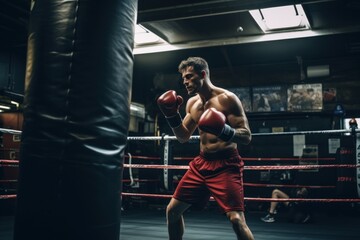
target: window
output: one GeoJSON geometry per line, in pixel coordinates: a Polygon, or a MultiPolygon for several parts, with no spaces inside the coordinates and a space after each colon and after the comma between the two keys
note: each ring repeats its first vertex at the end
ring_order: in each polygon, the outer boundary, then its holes
{"type": "Polygon", "coordinates": [[[140,25],[136,25],[135,28],[135,43],[138,47],[138,45],[157,44],[160,43],[164,43],[164,41],[158,36],[140,25]]]}
{"type": "Polygon", "coordinates": [[[269,33],[283,31],[292,30],[306,30],[310,29],[310,25],[305,13],[301,5],[287,5],[289,6],[284,6],[252,10],[249,11],[250,13],[264,33],[269,33]]]}

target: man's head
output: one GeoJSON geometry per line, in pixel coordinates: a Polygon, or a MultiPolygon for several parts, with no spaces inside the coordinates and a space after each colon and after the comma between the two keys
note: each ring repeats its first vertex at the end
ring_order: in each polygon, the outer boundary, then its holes
{"type": "Polygon", "coordinates": [[[188,92],[188,94],[195,94],[199,92],[202,87],[204,83],[204,80],[209,80],[209,73],[210,75],[208,64],[203,58],[197,57],[190,57],[187,59],[182,61],[179,65],[178,70],[181,74],[182,75],[183,83],[185,86],[188,92]]]}
{"type": "Polygon", "coordinates": [[[178,71],[181,73],[188,67],[192,66],[194,70],[198,75],[202,75],[202,71],[205,71],[206,75],[209,79],[210,75],[210,73],[208,64],[206,60],[200,57],[189,57],[188,59],[181,61],[180,65],[179,63],[178,71]]]}
{"type": "Polygon", "coordinates": [[[308,192],[307,188],[303,187],[302,188],[298,188],[296,192],[296,196],[300,198],[306,198],[308,196],[308,192]]]}

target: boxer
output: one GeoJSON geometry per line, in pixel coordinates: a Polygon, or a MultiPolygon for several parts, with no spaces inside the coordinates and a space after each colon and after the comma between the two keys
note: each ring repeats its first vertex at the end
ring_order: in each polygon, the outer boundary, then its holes
{"type": "Polygon", "coordinates": [[[181,74],[184,85],[190,97],[186,104],[186,113],[183,119],[180,113],[179,109],[184,100],[174,90],[170,90],[161,95],[157,100],[158,105],[177,139],[181,143],[187,142],[198,127],[200,138],[200,154],[189,163],[189,168],[180,181],[166,209],[169,240],[181,240],[184,232],[184,222],[183,213],[191,206],[204,207],[211,195],[229,219],[238,239],[247,240],[255,239],[246,222],[244,212],[243,171],[244,166],[237,149],[238,144],[249,144],[251,140],[251,133],[246,115],[241,102],[235,94],[222,88],[213,85],[210,79],[210,71],[207,61],[199,57],[190,57],[180,63],[178,69],[181,74]]]}

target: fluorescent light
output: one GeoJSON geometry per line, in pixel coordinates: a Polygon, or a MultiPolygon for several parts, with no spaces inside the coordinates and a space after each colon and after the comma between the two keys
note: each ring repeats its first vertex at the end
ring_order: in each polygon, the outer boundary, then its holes
{"type": "Polygon", "coordinates": [[[16,105],[16,107],[19,107],[19,103],[14,101],[12,101],[9,103],[16,105]]]}
{"type": "Polygon", "coordinates": [[[9,110],[11,108],[8,106],[0,105],[0,109],[4,109],[9,110]]]}
{"type": "Polygon", "coordinates": [[[298,4],[299,5],[290,5],[277,7],[260,9],[254,10],[250,10],[249,12],[262,30],[266,33],[277,31],[296,30],[305,30],[310,29],[310,25],[302,6],[298,4]]]}

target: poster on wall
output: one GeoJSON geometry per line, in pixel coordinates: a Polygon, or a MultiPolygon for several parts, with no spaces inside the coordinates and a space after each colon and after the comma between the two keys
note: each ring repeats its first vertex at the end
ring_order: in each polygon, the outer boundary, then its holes
{"type": "Polygon", "coordinates": [[[336,95],[337,93],[336,88],[324,88],[323,91],[323,102],[326,103],[335,103],[337,99],[336,100],[336,95]]]}
{"type": "Polygon", "coordinates": [[[287,92],[285,87],[283,86],[266,86],[262,87],[253,87],[252,97],[253,101],[253,111],[256,112],[273,112],[284,111],[288,108],[286,108],[287,102],[287,92]]]}
{"type": "Polygon", "coordinates": [[[305,145],[303,149],[303,152],[300,160],[299,161],[299,165],[314,165],[314,166],[314,168],[299,170],[299,172],[318,172],[320,168],[316,167],[315,166],[316,165],[318,165],[318,146],[316,145],[305,145]]]}
{"type": "Polygon", "coordinates": [[[315,84],[300,84],[292,85],[288,88],[287,95],[287,111],[318,111],[323,109],[323,102],[322,83],[317,83],[315,84]]]}
{"type": "Polygon", "coordinates": [[[241,88],[229,88],[228,90],[232,92],[237,95],[240,100],[242,103],[243,107],[246,113],[247,112],[251,112],[252,110],[251,105],[250,88],[248,87],[243,87],[241,88]]]}

